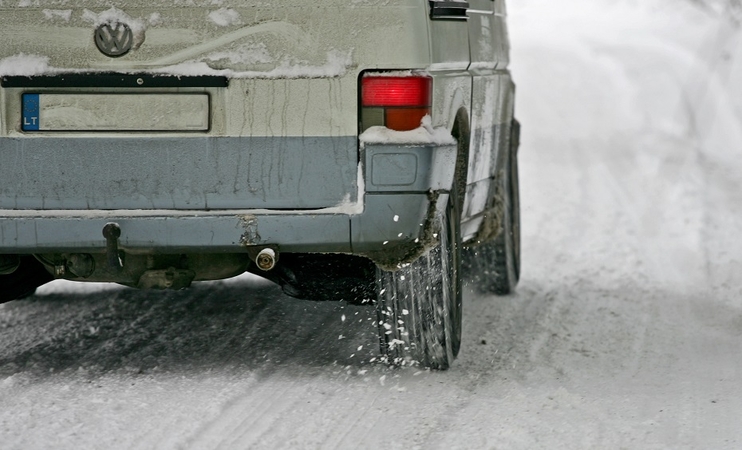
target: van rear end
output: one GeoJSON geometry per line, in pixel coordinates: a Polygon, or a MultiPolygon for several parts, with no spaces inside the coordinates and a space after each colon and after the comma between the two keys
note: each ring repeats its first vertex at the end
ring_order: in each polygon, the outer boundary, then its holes
{"type": "Polygon", "coordinates": [[[367,254],[418,238],[429,207],[430,179],[405,173],[426,162],[379,155],[376,176],[366,166],[359,140],[359,87],[365,71],[424,69],[430,65],[428,2],[409,0],[395,2],[327,0],[310,4],[299,0],[264,3],[229,0],[212,7],[210,1],[197,6],[126,0],[102,8],[94,1],[75,2],[74,8],[60,8],[56,2],[40,0],[29,7],[1,5],[0,76],[0,252],[15,261],[15,255],[34,254],[55,277],[93,281],[115,281],[141,287],[180,287],[194,280],[228,277],[254,267],[257,254],[267,247],[283,253],[326,253],[367,254]],[[103,231],[108,224],[115,225],[115,237],[103,231]],[[176,283],[163,271],[174,268],[176,283]]]}
{"type": "Polygon", "coordinates": [[[116,282],[140,288],[181,289],[195,281],[227,278],[250,270],[281,285],[293,297],[375,303],[381,350],[390,362],[446,369],[460,349],[462,324],[462,260],[465,256],[481,268],[487,290],[501,294],[513,292],[520,274],[519,201],[517,167],[518,124],[514,119],[514,86],[509,73],[504,0],[342,0],[249,2],[245,0],[170,2],[128,0],[101,7],[95,0],[82,0],[70,9],[53,0],[38,0],[11,6],[0,2],[0,302],[22,298],[50,279],[116,282]]]}

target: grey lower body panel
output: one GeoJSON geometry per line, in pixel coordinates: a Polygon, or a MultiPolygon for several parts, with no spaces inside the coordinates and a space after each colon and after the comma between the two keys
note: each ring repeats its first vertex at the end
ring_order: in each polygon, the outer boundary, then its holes
{"type": "Polygon", "coordinates": [[[201,210],[270,208],[277,209],[314,209],[332,207],[358,198],[358,145],[356,136],[334,137],[213,137],[200,136],[172,138],[164,137],[107,137],[85,138],[57,137],[46,135],[42,137],[0,138],[0,209],[23,210],[99,210],[144,209],[201,210]]]}
{"type": "MultiPolygon", "coordinates": [[[[455,166],[456,146],[367,146],[363,152],[366,184],[364,196],[342,208],[310,210],[189,210],[156,211],[152,210],[130,210],[117,205],[116,210],[19,210],[0,207],[0,254],[106,252],[106,243],[102,230],[107,223],[114,222],[121,228],[120,249],[130,253],[240,253],[253,246],[277,245],[282,252],[304,253],[327,252],[366,255],[413,243],[420,237],[431,213],[431,200],[440,201],[452,184],[455,166]]],[[[317,192],[306,192],[293,180],[282,180],[298,192],[287,193],[286,197],[300,203],[318,199],[317,192]]],[[[322,194],[328,192],[323,182],[333,186],[332,176],[338,171],[337,162],[317,175],[321,180],[310,184],[322,194]]],[[[351,182],[349,172],[340,182],[352,187],[357,185],[357,162],[348,163],[354,174],[351,182]]],[[[289,189],[277,180],[276,190],[289,189]]]]}

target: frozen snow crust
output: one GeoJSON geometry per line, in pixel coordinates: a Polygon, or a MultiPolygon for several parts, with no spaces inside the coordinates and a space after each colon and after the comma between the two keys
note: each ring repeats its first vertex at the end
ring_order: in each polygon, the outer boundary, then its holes
{"type": "Polygon", "coordinates": [[[443,127],[433,127],[431,117],[427,115],[422,118],[421,126],[413,130],[407,131],[398,131],[380,126],[371,127],[362,133],[359,137],[360,142],[366,144],[403,144],[411,145],[415,144],[430,145],[455,145],[456,141],[448,130],[443,127]]]}
{"type": "MultiPolygon", "coordinates": [[[[238,71],[230,69],[214,69],[207,62],[197,61],[185,62],[155,69],[142,70],[138,69],[116,69],[121,73],[148,73],[175,76],[225,76],[229,78],[259,78],[263,79],[282,78],[296,79],[301,78],[331,78],[344,76],[352,63],[352,52],[328,51],[326,62],[321,65],[313,65],[300,61],[284,60],[271,70],[265,71],[238,71]]],[[[0,76],[24,76],[53,75],[68,73],[82,73],[111,72],[107,69],[66,69],[50,66],[48,56],[21,53],[0,59],[0,76]]],[[[265,60],[265,55],[261,52],[261,48],[249,49],[243,49],[232,52],[217,52],[204,56],[208,60],[226,59],[233,62],[244,63],[259,63],[265,60]]]]}

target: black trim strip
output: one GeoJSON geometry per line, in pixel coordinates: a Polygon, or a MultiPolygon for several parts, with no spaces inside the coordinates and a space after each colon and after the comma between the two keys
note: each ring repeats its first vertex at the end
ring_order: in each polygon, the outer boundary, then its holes
{"type": "Polygon", "coordinates": [[[45,75],[29,77],[25,76],[5,76],[0,79],[0,86],[7,88],[135,88],[163,88],[212,87],[223,88],[228,86],[228,78],[221,76],[180,76],[140,74],[93,73],[95,74],[81,74],[45,75]]]}
{"type": "Polygon", "coordinates": [[[430,8],[430,16],[431,20],[468,20],[467,11],[469,7],[469,3],[467,2],[443,1],[439,0],[429,0],[430,8]]]}

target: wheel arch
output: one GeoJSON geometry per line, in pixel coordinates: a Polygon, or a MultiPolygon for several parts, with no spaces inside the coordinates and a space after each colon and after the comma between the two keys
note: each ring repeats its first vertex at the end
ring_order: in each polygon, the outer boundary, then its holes
{"type": "Polygon", "coordinates": [[[469,113],[464,107],[460,107],[457,111],[454,117],[451,133],[457,142],[457,149],[456,168],[453,182],[458,189],[459,197],[459,211],[463,210],[464,201],[466,190],[468,170],[470,141],[471,130],[470,125],[469,113]]]}

